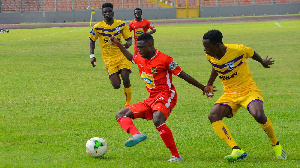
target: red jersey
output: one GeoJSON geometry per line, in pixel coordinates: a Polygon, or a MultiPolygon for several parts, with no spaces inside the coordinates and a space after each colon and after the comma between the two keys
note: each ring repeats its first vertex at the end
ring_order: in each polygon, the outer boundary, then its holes
{"type": "Polygon", "coordinates": [[[173,61],[173,58],[157,50],[156,49],[155,55],[149,60],[144,59],[138,52],[138,54],[134,56],[132,61],[133,63],[138,65],[139,71],[141,77],[144,81],[148,92],[150,93],[149,98],[153,98],[154,97],[158,94],[163,94],[168,96],[166,97],[171,97],[176,100],[177,98],[177,94],[174,86],[172,82],[172,74],[177,75],[179,75],[182,70],[178,65],[177,63],[173,61]]]}
{"type": "Polygon", "coordinates": [[[135,21],[137,20],[135,19],[129,23],[129,30],[132,31],[133,29],[134,33],[134,52],[135,50],[134,54],[135,56],[138,52],[138,50],[136,46],[136,42],[138,37],[142,34],[147,33],[148,29],[152,29],[151,30],[155,29],[154,25],[149,21],[147,19],[143,19],[139,22],[135,21]]]}

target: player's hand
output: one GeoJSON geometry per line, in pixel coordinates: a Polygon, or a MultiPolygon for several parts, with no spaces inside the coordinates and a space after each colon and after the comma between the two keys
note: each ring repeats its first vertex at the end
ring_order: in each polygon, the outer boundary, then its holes
{"type": "Polygon", "coordinates": [[[130,46],[126,43],[122,46],[124,46],[124,48],[128,49],[130,46]]]}
{"type": "Polygon", "coordinates": [[[272,56],[271,58],[268,58],[268,56],[264,59],[263,60],[263,66],[266,68],[270,68],[270,65],[274,64],[274,61],[276,60],[272,60],[272,56]]]}
{"type": "Polygon", "coordinates": [[[209,98],[212,98],[214,96],[214,92],[218,90],[215,90],[215,86],[208,86],[206,85],[204,89],[203,95],[206,95],[208,99],[209,98]]]}
{"type": "Polygon", "coordinates": [[[92,58],[91,59],[91,63],[94,68],[96,65],[96,58],[94,57],[92,58]]]}
{"type": "Polygon", "coordinates": [[[114,37],[114,35],[109,39],[109,43],[113,45],[117,46],[119,46],[117,45],[121,43],[114,37]]]}

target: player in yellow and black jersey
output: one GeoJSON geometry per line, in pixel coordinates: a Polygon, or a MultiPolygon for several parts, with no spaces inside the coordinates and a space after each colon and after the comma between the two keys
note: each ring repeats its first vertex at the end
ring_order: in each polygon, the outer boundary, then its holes
{"type": "Polygon", "coordinates": [[[249,112],[261,126],[268,136],[278,159],[286,159],[287,156],[275,134],[271,120],[264,114],[262,94],[257,85],[253,80],[252,75],[246,62],[246,58],[251,58],[261,63],[263,67],[268,68],[275,62],[270,58],[262,59],[260,55],[254,51],[251,47],[247,47],[239,44],[223,44],[222,39],[223,38],[222,33],[218,30],[211,30],[203,35],[203,44],[207,59],[211,63],[212,67],[211,75],[205,88],[205,92],[208,97],[212,97],[214,95],[212,86],[216,78],[219,77],[222,82],[225,92],[215,103],[208,118],[210,121],[216,134],[229,145],[232,150],[231,155],[225,156],[226,161],[233,162],[239,159],[243,159],[247,156],[246,152],[242,150],[234,140],[229,130],[222,120],[225,117],[233,117],[241,106],[247,109],[249,112]]]}
{"type": "Polygon", "coordinates": [[[130,47],[132,43],[132,36],[130,31],[128,27],[124,21],[114,19],[113,5],[110,3],[104,3],[102,6],[102,13],[104,20],[94,25],[89,35],[90,41],[90,53],[91,63],[93,67],[95,67],[96,57],[94,56],[95,44],[96,40],[99,39],[99,42],[102,49],[102,57],[105,64],[105,68],[109,76],[112,86],[116,89],[120,88],[121,81],[120,76],[121,76],[123,82],[124,88],[125,99],[126,103],[125,102],[125,107],[130,105],[131,98],[132,92],[132,88],[130,82],[129,76],[131,72],[131,63],[122,53],[119,48],[113,45],[109,42],[110,37],[114,36],[116,38],[122,43],[122,36],[127,42],[123,45],[126,49],[130,47]]]}

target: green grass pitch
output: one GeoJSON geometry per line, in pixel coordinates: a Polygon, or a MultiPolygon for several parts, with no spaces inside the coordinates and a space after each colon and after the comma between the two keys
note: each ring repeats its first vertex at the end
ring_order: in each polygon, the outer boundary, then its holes
{"type": "MultiPolygon", "coordinates": [[[[121,129],[115,119],[115,113],[124,106],[123,86],[119,91],[113,89],[105,71],[101,56],[101,48],[97,43],[95,54],[98,61],[95,69],[90,65],[89,50],[89,27],[29,29],[13,29],[10,33],[0,34],[0,167],[135,167],[273,167],[300,167],[299,157],[300,117],[299,110],[300,90],[299,83],[300,61],[299,57],[300,33],[299,29],[300,21],[289,21],[265,22],[209,24],[175,25],[157,25],[157,31],[154,35],[156,48],[169,55],[182,67],[184,71],[205,84],[209,78],[211,67],[205,57],[201,40],[204,33],[211,29],[219,29],[223,34],[225,43],[240,43],[251,47],[263,57],[267,55],[275,59],[275,64],[269,69],[265,69],[258,63],[249,58],[248,62],[253,75],[263,93],[265,100],[264,106],[266,115],[272,120],[276,134],[287,153],[288,157],[286,161],[276,160],[268,138],[260,127],[245,109],[241,109],[233,119],[224,119],[237,143],[249,154],[246,159],[238,162],[229,164],[222,158],[232,152],[229,148],[214,132],[207,117],[214,102],[223,93],[221,83],[218,78],[215,83],[218,90],[213,99],[208,99],[202,95],[201,91],[177,77],[172,78],[178,93],[178,102],[167,122],[173,133],[178,149],[185,160],[177,163],[167,163],[170,153],[161,140],[158,132],[152,122],[140,119],[134,120],[137,128],[148,136],[147,140],[137,146],[130,148],[125,147],[124,143],[130,136],[121,129]],[[88,156],[85,152],[85,144],[88,139],[96,136],[103,138],[108,144],[108,151],[104,158],[96,159],[88,156]]],[[[133,64],[133,71],[131,78],[133,89],[132,103],[144,100],[148,95],[144,85],[138,74],[137,66],[133,64]]],[[[129,51],[134,51],[132,46],[129,51]]]]}

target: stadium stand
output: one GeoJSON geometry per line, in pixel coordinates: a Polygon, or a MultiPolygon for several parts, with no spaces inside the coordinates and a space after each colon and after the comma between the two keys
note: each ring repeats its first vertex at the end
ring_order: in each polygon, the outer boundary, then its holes
{"type": "MultiPolygon", "coordinates": [[[[56,0],[57,4],[55,4],[55,0],[1,0],[1,11],[57,11],[84,10],[89,10],[92,8],[97,9],[101,9],[102,4],[105,3],[106,0],[56,0]]],[[[121,0],[108,0],[106,1],[113,3],[115,9],[133,9],[139,7],[139,0],[124,0],[124,7],[121,0]]],[[[158,8],[169,8],[174,6],[174,0],[158,0],[158,8]]],[[[156,8],[156,0],[141,0],[141,8],[156,8]]],[[[217,6],[216,0],[201,0],[201,6],[217,6]]],[[[219,6],[234,5],[235,0],[219,0],[219,6]]],[[[273,0],[274,4],[283,3],[291,3],[291,2],[295,3],[300,2],[300,0],[273,0]]],[[[236,0],[237,5],[251,5],[253,2],[252,0],[236,0]]],[[[272,0],[254,0],[254,5],[255,4],[271,4],[272,0]]],[[[176,7],[186,7],[186,0],[177,0],[176,7]]],[[[196,7],[199,0],[188,0],[188,7],[196,7]]]]}
{"type": "Polygon", "coordinates": [[[177,0],[176,4],[178,8],[179,7],[186,7],[186,0],[177,0]]]}
{"type": "Polygon", "coordinates": [[[1,0],[1,7],[2,11],[21,11],[21,0],[11,1],[13,0],[1,0]]]}
{"type": "Polygon", "coordinates": [[[231,5],[235,5],[235,1],[233,0],[219,0],[219,5],[222,6],[231,5]]]}
{"type": "Polygon", "coordinates": [[[273,0],[274,3],[290,3],[290,0],[273,0]]]}
{"type": "Polygon", "coordinates": [[[197,7],[198,5],[198,0],[189,0],[188,2],[188,6],[191,7],[197,7]]]}
{"type": "Polygon", "coordinates": [[[237,5],[251,5],[253,3],[252,0],[237,0],[237,5]]]}
{"type": "Polygon", "coordinates": [[[22,6],[23,11],[40,11],[42,10],[42,6],[41,1],[35,0],[23,0],[22,3],[23,3],[22,6]]]}
{"type": "Polygon", "coordinates": [[[271,4],[273,2],[270,0],[255,0],[255,4],[271,4]]]}
{"type": "Polygon", "coordinates": [[[47,11],[55,11],[55,1],[51,0],[44,0],[44,10],[47,11]]]}
{"type": "Polygon", "coordinates": [[[216,0],[202,0],[201,2],[201,6],[216,6],[217,2],[216,4],[216,0]]]}
{"type": "Polygon", "coordinates": [[[65,11],[72,10],[72,0],[57,0],[57,10],[60,11],[65,11]]]}

